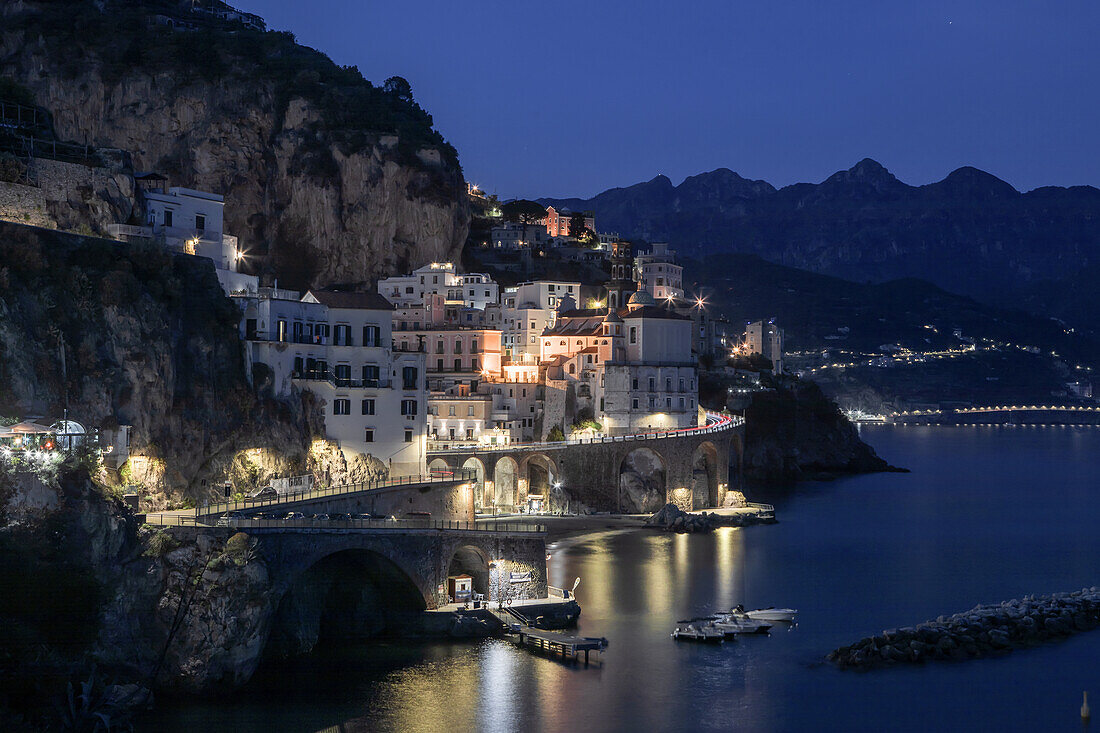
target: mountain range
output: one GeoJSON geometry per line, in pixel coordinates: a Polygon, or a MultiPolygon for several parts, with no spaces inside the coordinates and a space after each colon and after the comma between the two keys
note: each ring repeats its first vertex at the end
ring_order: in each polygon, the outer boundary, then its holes
{"type": "Polygon", "coordinates": [[[1044,187],[1023,193],[993,175],[971,167],[960,167],[938,182],[920,186],[906,185],[875,160],[864,159],[848,170],[837,172],[819,184],[803,183],[777,188],[763,180],[749,180],[726,168],[690,177],[677,186],[663,175],[632,186],[607,190],[591,198],[539,198],[540,204],[594,211],[600,231],[615,231],[625,238],[669,242],[682,254],[695,257],[727,252],[752,253],[777,263],[856,281],[882,282],[900,278],[922,278],[948,290],[999,305],[1021,306],[1088,327],[1097,310],[1082,274],[1100,267],[1100,190],[1090,186],[1044,187]]]}

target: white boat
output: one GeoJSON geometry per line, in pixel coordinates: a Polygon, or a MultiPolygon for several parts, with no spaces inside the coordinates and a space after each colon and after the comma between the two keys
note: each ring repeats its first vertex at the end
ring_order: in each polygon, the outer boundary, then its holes
{"type": "Polygon", "coordinates": [[[722,631],[725,635],[766,633],[772,627],[772,623],[766,621],[734,616],[730,616],[719,620],[714,623],[714,628],[722,631]]]}
{"type": "Polygon", "coordinates": [[[742,606],[739,606],[732,611],[732,614],[745,618],[762,621],[771,621],[794,622],[798,610],[787,608],[776,608],[772,607],[750,611],[745,611],[742,606]]]}
{"type": "Polygon", "coordinates": [[[690,625],[686,627],[677,627],[671,635],[672,639],[714,643],[719,643],[723,641],[724,637],[724,633],[712,627],[690,625]]]}

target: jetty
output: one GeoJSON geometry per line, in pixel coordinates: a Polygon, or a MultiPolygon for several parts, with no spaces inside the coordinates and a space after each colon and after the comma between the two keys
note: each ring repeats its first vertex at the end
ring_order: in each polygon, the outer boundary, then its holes
{"type": "Polygon", "coordinates": [[[546,631],[526,626],[511,626],[506,633],[515,638],[516,643],[533,650],[541,650],[553,657],[560,657],[561,661],[570,660],[576,661],[582,652],[584,656],[584,665],[588,665],[590,652],[604,650],[608,643],[606,639],[600,638],[574,636],[552,631],[546,631]]]}

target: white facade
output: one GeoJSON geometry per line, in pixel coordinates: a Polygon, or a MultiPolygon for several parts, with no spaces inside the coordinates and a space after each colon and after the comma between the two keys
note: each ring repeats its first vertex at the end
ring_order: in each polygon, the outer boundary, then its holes
{"type": "Polygon", "coordinates": [[[533,281],[520,284],[514,288],[507,288],[501,298],[502,351],[514,361],[535,363],[540,352],[539,338],[544,331],[554,325],[557,310],[563,298],[570,297],[576,303],[580,296],[581,283],[562,281],[533,281]]]}
{"type": "Polygon", "coordinates": [[[411,306],[424,305],[426,296],[441,295],[448,304],[460,304],[467,307],[483,310],[487,305],[498,303],[499,289],[497,283],[484,273],[457,273],[454,263],[444,262],[430,264],[417,269],[410,275],[390,277],[380,280],[378,284],[379,293],[395,306],[411,306]]]}
{"type": "Polygon", "coordinates": [[[634,278],[638,286],[638,290],[644,290],[650,293],[656,301],[677,300],[683,298],[684,294],[682,282],[682,266],[675,264],[675,253],[667,243],[651,243],[647,252],[636,253],[634,257],[634,278]]]}
{"type": "Polygon", "coordinates": [[[492,228],[490,234],[490,246],[495,248],[512,250],[530,247],[538,247],[548,242],[550,238],[544,225],[530,224],[525,227],[520,223],[510,222],[505,222],[492,228]]]}
{"type": "Polygon", "coordinates": [[[143,191],[145,224],[141,226],[113,224],[108,227],[110,234],[116,238],[126,240],[134,238],[162,239],[168,248],[195,256],[206,257],[213,261],[218,279],[224,291],[230,295],[258,294],[258,277],[237,272],[244,254],[239,250],[237,238],[223,232],[223,197],[212,193],[179,187],[171,187],[167,192],[147,190],[143,191]]]}
{"type": "Polygon", "coordinates": [[[427,397],[424,354],[416,351],[394,352],[392,346],[392,309],[386,301],[375,294],[311,291],[299,300],[265,297],[240,299],[244,306],[242,329],[252,365],[266,365],[275,397],[289,397],[295,389],[312,391],[322,402],[327,438],[337,443],[346,455],[359,454],[375,458],[393,475],[422,474],[425,470],[427,397]]]}
{"type": "Polygon", "coordinates": [[[772,321],[757,321],[746,324],[745,339],[747,351],[751,354],[760,354],[772,361],[774,372],[781,372],[783,368],[783,331],[772,321]]]}

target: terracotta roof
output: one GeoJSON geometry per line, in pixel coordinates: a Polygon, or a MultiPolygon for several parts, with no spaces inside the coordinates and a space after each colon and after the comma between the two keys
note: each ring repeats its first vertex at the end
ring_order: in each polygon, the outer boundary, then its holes
{"type": "Polygon", "coordinates": [[[311,290],[306,293],[311,295],[320,303],[330,308],[339,309],[358,309],[391,311],[395,308],[384,298],[376,292],[354,292],[319,290],[311,290]]]}

